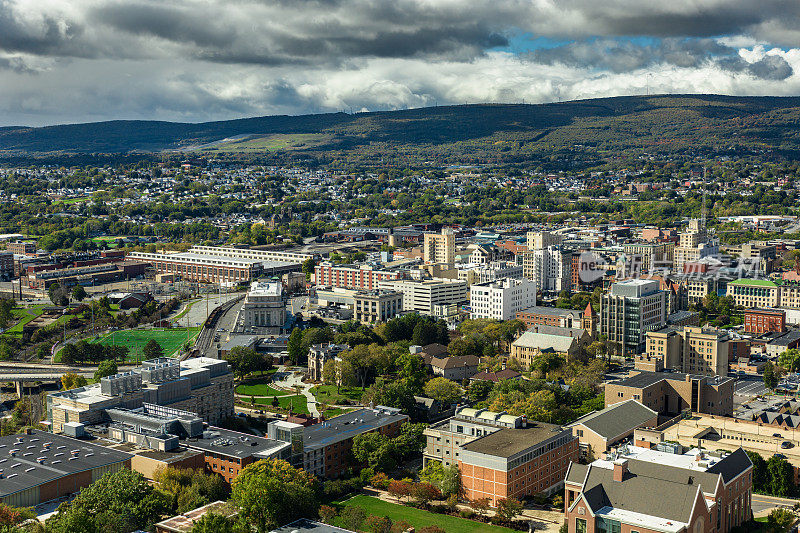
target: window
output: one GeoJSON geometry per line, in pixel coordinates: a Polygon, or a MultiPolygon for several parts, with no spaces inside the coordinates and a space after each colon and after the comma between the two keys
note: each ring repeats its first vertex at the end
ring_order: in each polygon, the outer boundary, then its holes
{"type": "Polygon", "coordinates": [[[586,520],[584,519],[576,518],[576,533],[586,533],[586,520]]]}

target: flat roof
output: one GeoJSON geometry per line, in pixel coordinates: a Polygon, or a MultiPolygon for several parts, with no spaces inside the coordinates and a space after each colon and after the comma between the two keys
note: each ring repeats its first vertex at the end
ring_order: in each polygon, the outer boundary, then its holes
{"type": "Polygon", "coordinates": [[[311,449],[319,448],[348,439],[365,432],[371,431],[398,421],[408,420],[408,416],[401,413],[395,409],[388,410],[382,406],[374,409],[364,408],[337,416],[330,420],[307,427],[304,431],[304,449],[311,449]]]}
{"type": "Polygon", "coordinates": [[[504,428],[485,436],[481,437],[462,446],[463,450],[494,456],[507,458],[524,451],[567,430],[558,425],[528,421],[528,427],[516,429],[504,428]]]}
{"type": "MultiPolygon", "coordinates": [[[[665,379],[675,381],[685,381],[688,374],[675,372],[661,372],[639,371],[638,374],[611,382],[617,385],[639,388],[647,387],[665,379]]],[[[726,376],[713,376],[691,375],[692,379],[704,379],[710,384],[720,384],[734,379],[726,376]]]]}
{"type": "Polygon", "coordinates": [[[236,507],[224,501],[216,501],[201,507],[167,519],[156,524],[156,528],[160,530],[164,530],[175,533],[188,533],[194,526],[194,522],[209,512],[213,512],[219,514],[230,517],[238,513],[236,507]]]}
{"type": "Polygon", "coordinates": [[[131,454],[82,440],[32,429],[31,435],[19,434],[0,437],[0,473],[4,474],[0,486],[0,498],[73,474],[127,461],[131,458],[131,454]],[[10,455],[13,449],[16,456],[10,455]]]}
{"type": "Polygon", "coordinates": [[[746,279],[742,278],[729,282],[729,285],[751,285],[769,287],[774,288],[778,286],[773,282],[768,280],[756,279],[746,279]]]}
{"type": "Polygon", "coordinates": [[[271,531],[270,533],[353,533],[352,531],[311,520],[303,518],[291,523],[271,531]]]}
{"type": "Polygon", "coordinates": [[[221,428],[210,426],[200,437],[183,439],[180,443],[192,449],[198,449],[208,452],[234,457],[244,458],[256,455],[270,455],[290,445],[289,443],[237,432],[221,428]]]}

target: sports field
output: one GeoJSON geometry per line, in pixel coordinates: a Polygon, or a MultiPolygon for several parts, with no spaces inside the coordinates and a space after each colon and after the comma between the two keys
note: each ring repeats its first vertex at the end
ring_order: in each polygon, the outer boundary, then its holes
{"type": "MultiPolygon", "coordinates": [[[[144,358],[142,351],[147,342],[154,338],[161,346],[165,356],[173,356],[187,340],[187,328],[162,328],[123,330],[113,332],[96,341],[105,345],[119,345],[129,347],[129,360],[140,361],[144,358]]],[[[189,339],[193,339],[200,331],[200,327],[190,327],[189,332],[189,339]]]]}

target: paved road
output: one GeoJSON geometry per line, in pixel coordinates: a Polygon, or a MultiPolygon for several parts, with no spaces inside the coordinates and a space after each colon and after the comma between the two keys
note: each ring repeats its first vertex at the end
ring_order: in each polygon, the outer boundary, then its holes
{"type": "Polygon", "coordinates": [[[780,498],[758,494],[752,494],[752,511],[755,513],[777,507],[792,507],[799,501],[794,499],[788,499],[780,498]]]}
{"type": "Polygon", "coordinates": [[[289,306],[290,310],[293,315],[299,314],[308,301],[308,296],[297,296],[299,297],[294,297],[290,299],[289,306]]]}

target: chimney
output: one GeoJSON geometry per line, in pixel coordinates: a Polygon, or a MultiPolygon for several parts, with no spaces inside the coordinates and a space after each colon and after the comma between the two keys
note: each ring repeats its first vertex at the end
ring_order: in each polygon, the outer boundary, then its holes
{"type": "Polygon", "coordinates": [[[613,462],[613,481],[618,482],[622,482],[624,475],[627,471],[628,463],[627,459],[619,459],[613,462]]]}

